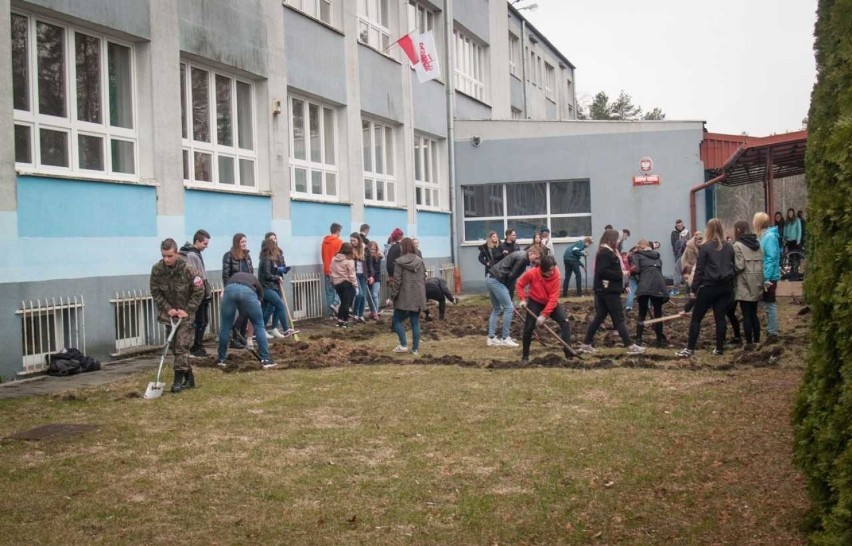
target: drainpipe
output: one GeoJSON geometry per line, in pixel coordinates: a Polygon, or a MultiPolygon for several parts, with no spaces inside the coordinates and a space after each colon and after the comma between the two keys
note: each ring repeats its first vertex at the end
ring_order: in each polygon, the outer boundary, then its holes
{"type": "Polygon", "coordinates": [[[444,0],[445,38],[446,80],[445,84],[446,92],[447,124],[447,142],[450,212],[451,234],[451,261],[459,268],[456,262],[458,238],[458,230],[456,224],[456,187],[454,141],[454,65],[451,46],[453,34],[452,0],[444,0]]]}
{"type": "Polygon", "coordinates": [[[527,61],[526,42],[526,20],[521,16],[522,30],[521,42],[522,72],[523,104],[524,104],[524,119],[530,119],[528,113],[527,90],[526,65],[527,61]]]}

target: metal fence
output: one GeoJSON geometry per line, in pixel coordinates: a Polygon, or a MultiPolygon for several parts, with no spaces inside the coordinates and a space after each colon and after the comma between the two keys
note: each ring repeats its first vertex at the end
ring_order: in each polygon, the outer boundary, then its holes
{"type": "Polygon", "coordinates": [[[293,320],[319,318],[323,317],[324,286],[323,288],[324,276],[320,271],[319,273],[306,273],[294,275],[291,281],[291,285],[293,297],[288,301],[293,320]]]}
{"type": "Polygon", "coordinates": [[[85,303],[82,295],[78,296],[23,301],[20,309],[15,312],[22,317],[22,375],[44,371],[47,367],[46,356],[66,348],[76,348],[85,353],[85,303]]]}
{"type": "Polygon", "coordinates": [[[455,277],[454,273],[455,269],[455,265],[452,263],[441,264],[439,271],[440,271],[440,275],[446,282],[449,288],[451,293],[456,294],[455,277]]]}

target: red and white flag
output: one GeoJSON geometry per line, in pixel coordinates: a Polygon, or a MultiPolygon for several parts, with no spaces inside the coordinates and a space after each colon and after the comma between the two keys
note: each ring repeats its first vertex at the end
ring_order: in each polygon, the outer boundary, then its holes
{"type": "Polygon", "coordinates": [[[397,42],[408,58],[412,67],[417,74],[419,82],[422,83],[439,77],[440,73],[437,50],[432,31],[429,31],[423,34],[411,33],[400,38],[397,42]]]}

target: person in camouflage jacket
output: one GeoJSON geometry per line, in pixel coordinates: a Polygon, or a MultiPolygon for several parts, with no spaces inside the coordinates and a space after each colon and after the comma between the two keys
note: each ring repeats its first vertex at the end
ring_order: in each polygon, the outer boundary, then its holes
{"type": "Polygon", "coordinates": [[[204,287],[203,280],[197,271],[179,256],[176,242],[169,237],[161,243],[161,253],[162,259],[153,266],[150,277],[150,290],[158,312],[157,320],[166,324],[171,319],[182,319],[172,341],[172,347],[175,358],[174,365],[175,376],[171,391],[175,393],[179,392],[184,388],[192,388],[196,386],[187,353],[194,340],[194,330],[192,322],[189,318],[194,315],[204,295],[204,287]]]}

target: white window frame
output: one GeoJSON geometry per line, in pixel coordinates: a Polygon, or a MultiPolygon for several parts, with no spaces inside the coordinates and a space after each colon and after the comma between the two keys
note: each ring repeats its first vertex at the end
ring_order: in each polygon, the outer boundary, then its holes
{"type": "Polygon", "coordinates": [[[441,148],[440,141],[415,132],[414,143],[415,204],[418,209],[441,210],[442,194],[441,189],[440,162],[440,152],[441,148]]]}
{"type": "MultiPolygon", "coordinates": [[[[550,200],[551,190],[550,185],[555,184],[574,181],[584,181],[591,184],[590,179],[569,179],[545,181],[531,181],[527,183],[546,183],[545,195],[546,199],[544,211],[540,214],[528,215],[509,215],[507,211],[507,183],[487,184],[491,186],[500,186],[499,195],[496,199],[494,194],[490,196],[492,212],[496,212],[495,205],[502,207],[502,214],[494,214],[486,216],[465,216],[469,212],[473,212],[469,196],[465,190],[473,186],[462,186],[464,214],[463,222],[492,221],[502,222],[502,231],[495,230],[504,234],[510,220],[538,219],[545,218],[547,228],[552,229],[552,220],[559,218],[573,218],[592,217],[591,204],[589,212],[575,213],[552,213],[550,200]]],[[[467,239],[467,230],[463,225],[463,244],[481,244],[486,239],[467,239]]],[[[557,237],[552,238],[557,242],[563,242],[576,240],[592,234],[585,234],[579,236],[557,237]]],[[[531,239],[519,239],[518,243],[531,242],[531,239]]]]}
{"type": "Polygon", "coordinates": [[[331,105],[304,97],[296,94],[291,94],[288,98],[289,119],[290,169],[291,197],[334,202],[340,201],[341,185],[340,172],[337,165],[341,160],[339,154],[337,126],[338,122],[338,109],[331,105]],[[305,143],[305,159],[299,159],[295,157],[295,136],[294,101],[301,101],[303,105],[303,122],[302,127],[305,143]],[[318,107],[320,132],[319,136],[320,148],[319,152],[320,161],[312,161],[312,147],[310,133],[310,105],[318,107]],[[334,158],[333,163],[328,163],[329,153],[326,135],[329,129],[326,123],[326,110],[331,111],[331,143],[333,147],[331,154],[334,158]],[[296,173],[300,170],[305,172],[305,190],[297,190],[296,173]],[[315,174],[321,177],[321,192],[314,192],[312,180],[315,174]],[[329,182],[331,176],[334,181],[334,193],[329,191],[329,182]]]}
{"type": "Polygon", "coordinates": [[[556,74],[555,67],[546,61],[544,61],[544,84],[545,96],[553,102],[556,102],[555,92],[556,90],[556,74]]]}
{"type": "Polygon", "coordinates": [[[398,197],[397,166],[395,151],[396,132],[394,127],[365,117],[362,120],[362,157],[366,148],[369,148],[370,160],[370,165],[363,164],[364,203],[387,205],[395,205],[398,197]],[[380,155],[375,142],[376,128],[381,128],[383,139],[380,155]],[[370,140],[369,144],[363,141],[364,127],[365,123],[369,129],[370,140]],[[383,188],[383,198],[378,198],[378,187],[383,188]],[[381,173],[376,169],[377,165],[381,165],[381,173]]]}
{"type": "Polygon", "coordinates": [[[358,0],[357,13],[358,21],[357,38],[359,42],[384,53],[391,46],[391,34],[390,27],[392,4],[392,0],[358,0]],[[381,21],[387,21],[387,26],[381,21]],[[387,12],[382,12],[384,7],[387,12]]]}
{"type": "Polygon", "coordinates": [[[223,189],[256,192],[260,191],[258,176],[256,104],[256,91],[254,82],[223,70],[218,70],[206,65],[181,59],[180,68],[185,68],[184,85],[186,96],[182,98],[186,105],[183,122],[186,127],[186,135],[182,135],[182,150],[188,157],[182,156],[183,168],[188,174],[188,178],[184,176],[184,184],[189,187],[223,189]],[[207,72],[208,90],[208,125],[210,142],[194,140],[192,73],[193,69],[207,72]],[[232,145],[219,144],[218,139],[216,84],[216,75],[229,79],[231,83],[231,95],[230,106],[232,117],[232,145]],[[238,82],[249,86],[251,103],[250,107],[252,148],[248,149],[239,147],[239,129],[240,125],[237,86],[238,82]],[[196,153],[211,155],[211,166],[210,181],[200,180],[195,178],[194,158],[196,153]],[[220,182],[219,158],[228,158],[234,160],[234,184],[220,182]],[[252,161],[252,184],[246,184],[241,178],[240,160],[252,161]]]}
{"type": "Polygon", "coordinates": [[[511,75],[520,79],[521,75],[519,73],[521,65],[521,60],[520,55],[521,47],[520,38],[511,32],[509,32],[508,41],[509,39],[509,70],[511,75]]]}
{"type": "Polygon", "coordinates": [[[455,89],[480,101],[485,101],[485,48],[478,42],[457,28],[454,32],[455,60],[455,89]]]}
{"type": "Polygon", "coordinates": [[[81,177],[119,181],[137,182],[139,178],[137,78],[136,71],[136,50],[132,44],[86,28],[71,25],[61,21],[22,11],[12,10],[11,15],[27,18],[27,91],[29,111],[13,109],[14,126],[29,127],[30,162],[16,162],[16,167],[19,171],[46,174],[77,175],[81,177]],[[63,29],[65,96],[65,117],[38,113],[38,54],[36,26],[39,21],[63,29]],[[75,37],[79,33],[100,40],[100,93],[102,122],[98,123],[78,120],[76,78],[75,37]],[[130,49],[131,128],[118,127],[110,124],[109,81],[109,43],[130,49]],[[44,165],[41,158],[40,130],[52,130],[67,134],[68,166],[44,165]],[[81,135],[102,138],[103,170],[82,169],[79,164],[78,140],[81,135]],[[133,173],[114,172],[110,145],[113,140],[133,143],[133,173]]]}
{"type": "MultiPolygon", "coordinates": [[[[409,32],[416,30],[422,34],[429,31],[433,31],[437,36],[437,28],[436,23],[438,19],[438,13],[414,0],[409,0],[407,9],[408,27],[409,32]]],[[[436,43],[438,41],[436,35],[436,43]]]]}
{"type": "Polygon", "coordinates": [[[287,4],[311,17],[329,25],[333,27],[333,0],[283,0],[287,4]],[[327,18],[322,17],[323,7],[327,9],[327,18]]]}

